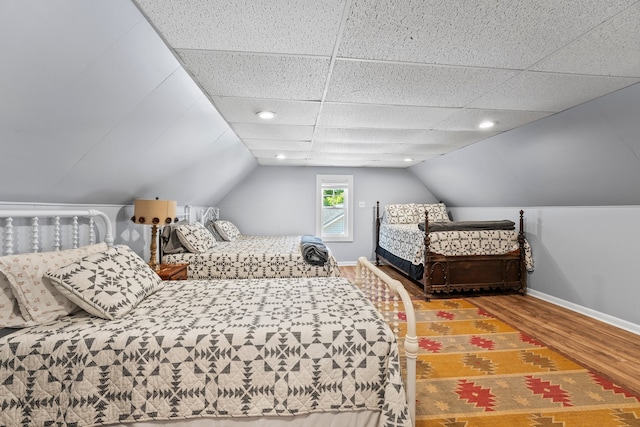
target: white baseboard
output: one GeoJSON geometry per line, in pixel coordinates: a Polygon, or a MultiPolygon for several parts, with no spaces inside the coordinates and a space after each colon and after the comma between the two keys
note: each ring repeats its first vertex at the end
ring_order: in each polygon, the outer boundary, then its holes
{"type": "Polygon", "coordinates": [[[338,266],[355,266],[357,265],[357,261],[341,261],[343,262],[338,262],[338,266]]]}
{"type": "Polygon", "coordinates": [[[528,289],[526,294],[531,296],[554,304],[573,311],[622,329],[631,332],[640,336],[640,325],[635,324],[597,311],[586,307],[575,304],[541,292],[536,291],[532,289],[528,289]]]}

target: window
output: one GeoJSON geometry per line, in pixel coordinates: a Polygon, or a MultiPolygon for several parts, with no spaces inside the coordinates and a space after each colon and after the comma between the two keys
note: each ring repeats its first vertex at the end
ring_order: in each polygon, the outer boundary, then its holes
{"type": "Polygon", "coordinates": [[[316,225],[316,235],[327,241],[353,241],[353,175],[317,175],[316,180],[316,202],[317,206],[316,225]]]}

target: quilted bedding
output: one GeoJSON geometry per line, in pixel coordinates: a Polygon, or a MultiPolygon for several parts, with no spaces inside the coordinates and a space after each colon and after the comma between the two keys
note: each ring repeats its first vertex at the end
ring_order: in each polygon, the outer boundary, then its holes
{"type": "Polygon", "coordinates": [[[45,425],[96,425],[148,420],[181,419],[200,417],[288,416],[314,412],[380,410],[380,426],[411,425],[400,370],[397,341],[387,324],[360,290],[343,278],[315,278],[308,279],[232,280],[166,282],[163,288],[145,299],[125,318],[109,321],[80,312],[52,323],[25,329],[0,339],[0,426],[45,425]]]}
{"type": "Polygon", "coordinates": [[[330,252],[328,261],[322,266],[311,265],[305,261],[300,248],[301,235],[263,236],[250,236],[244,235],[231,242],[219,242],[207,252],[201,253],[188,253],[168,254],[163,257],[163,263],[189,263],[187,275],[191,279],[214,279],[227,278],[231,279],[293,277],[338,277],[340,273],[337,261],[330,252]]]}
{"type": "MultiPolygon", "coordinates": [[[[430,232],[430,251],[447,256],[470,255],[492,255],[503,254],[517,250],[519,246],[517,238],[519,233],[514,230],[470,230],[466,231],[450,231],[430,232]]],[[[420,230],[417,224],[394,224],[382,223],[380,229],[379,246],[391,253],[416,265],[424,263],[424,231],[420,230]]],[[[529,243],[525,241],[525,264],[528,271],[533,271],[533,260],[529,243]]]]}

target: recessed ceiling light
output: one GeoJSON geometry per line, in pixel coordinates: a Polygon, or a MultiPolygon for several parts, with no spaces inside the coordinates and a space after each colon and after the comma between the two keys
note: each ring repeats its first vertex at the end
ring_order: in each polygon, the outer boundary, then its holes
{"type": "Polygon", "coordinates": [[[405,157],[404,162],[410,162],[414,160],[411,158],[406,158],[405,157]]]}
{"type": "Polygon", "coordinates": [[[285,155],[281,153],[282,154],[278,154],[275,156],[277,159],[281,159],[281,160],[286,158],[286,156],[285,155]]]}
{"type": "Polygon", "coordinates": [[[270,120],[275,118],[276,116],[277,115],[273,112],[269,111],[259,111],[255,114],[260,118],[266,120],[270,120]]]}
{"type": "Polygon", "coordinates": [[[494,127],[497,123],[496,121],[483,121],[477,126],[482,129],[486,129],[494,127]]]}

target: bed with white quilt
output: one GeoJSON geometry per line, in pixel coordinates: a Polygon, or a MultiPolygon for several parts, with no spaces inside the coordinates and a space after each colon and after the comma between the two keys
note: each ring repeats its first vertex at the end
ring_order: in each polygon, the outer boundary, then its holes
{"type": "Polygon", "coordinates": [[[530,246],[524,236],[523,211],[520,211],[519,226],[517,231],[513,221],[507,220],[477,221],[452,221],[444,203],[411,203],[386,205],[381,214],[379,202],[376,209],[376,222],[377,236],[375,253],[377,260],[386,262],[423,286],[425,297],[449,296],[468,291],[514,291],[525,294],[527,286],[527,272],[533,270],[533,260],[530,246]]]}
{"type": "Polygon", "coordinates": [[[233,221],[204,217],[195,222],[183,221],[163,227],[161,235],[161,262],[167,264],[188,264],[187,277],[191,279],[208,279],[300,277],[338,277],[340,273],[338,263],[328,246],[323,243],[310,247],[305,243],[303,235],[243,235],[233,221]]]}
{"type": "Polygon", "coordinates": [[[415,318],[409,296],[401,286],[362,257],[358,262],[355,285],[341,277],[164,281],[128,246],[92,243],[77,248],[22,254],[11,253],[0,257],[0,322],[0,426],[71,425],[75,426],[116,425],[144,426],[291,425],[410,426],[415,412],[415,318]],[[407,320],[403,351],[398,346],[397,323],[407,320]],[[402,380],[400,354],[407,356],[407,383],[402,380]]]}

